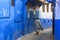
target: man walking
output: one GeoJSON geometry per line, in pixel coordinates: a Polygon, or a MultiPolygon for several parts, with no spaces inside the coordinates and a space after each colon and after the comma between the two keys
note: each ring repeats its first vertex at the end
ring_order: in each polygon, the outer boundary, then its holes
{"type": "Polygon", "coordinates": [[[43,30],[43,29],[40,22],[39,18],[36,18],[34,25],[35,25],[35,29],[37,36],[39,34],[39,30],[43,30]]]}

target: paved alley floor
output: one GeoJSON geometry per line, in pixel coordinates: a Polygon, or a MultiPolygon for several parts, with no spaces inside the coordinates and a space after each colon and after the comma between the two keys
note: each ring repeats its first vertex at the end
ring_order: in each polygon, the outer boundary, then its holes
{"type": "Polygon", "coordinates": [[[39,35],[35,35],[37,34],[34,32],[26,35],[22,37],[17,39],[18,40],[54,40],[52,34],[52,28],[47,28],[49,29],[44,29],[44,30],[39,32],[39,35]]]}

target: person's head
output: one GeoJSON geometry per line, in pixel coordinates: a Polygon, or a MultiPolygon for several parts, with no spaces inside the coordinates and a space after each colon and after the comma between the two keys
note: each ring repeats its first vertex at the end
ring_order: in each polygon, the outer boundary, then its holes
{"type": "Polygon", "coordinates": [[[37,21],[39,18],[36,18],[37,21]]]}

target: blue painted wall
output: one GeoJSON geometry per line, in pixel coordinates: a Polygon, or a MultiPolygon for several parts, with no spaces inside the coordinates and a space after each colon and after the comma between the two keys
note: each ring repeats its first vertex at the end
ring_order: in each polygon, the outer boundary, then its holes
{"type": "Polygon", "coordinates": [[[44,29],[52,27],[52,19],[44,19],[40,18],[40,20],[42,28],[44,28],[44,29]]]}
{"type": "MultiPolygon", "coordinates": [[[[27,0],[23,0],[21,1],[21,0],[15,0],[15,6],[14,7],[13,6],[11,6],[11,2],[9,1],[9,3],[3,3],[9,6],[7,6],[7,9],[6,6],[4,8],[6,8],[6,9],[10,10],[9,13],[7,14],[7,16],[4,16],[4,15],[0,15],[0,40],[16,40],[18,38],[24,35],[23,34],[27,34],[30,33],[34,31],[33,22],[34,21],[32,17],[29,20],[27,16],[27,8],[26,8],[26,4],[25,4],[27,0]],[[4,16],[5,18],[2,18],[4,16]],[[31,22],[29,23],[29,22],[31,22]],[[28,25],[28,24],[30,24],[28,25]],[[9,4],[10,4],[10,5],[9,4]],[[7,18],[6,17],[7,17],[7,18]],[[32,24],[32,25],[31,25],[32,24]]],[[[47,26],[52,26],[50,25],[51,24],[51,20],[50,19],[40,19],[41,20],[42,26],[43,28],[47,28],[47,26]],[[48,25],[47,25],[48,24],[48,25]]],[[[3,5],[4,6],[3,4],[1,5],[0,3],[0,6],[2,6],[3,5]]],[[[2,3],[1,0],[0,1],[2,3]]],[[[3,2],[4,0],[2,0],[3,2]]],[[[1,8],[1,7],[0,7],[1,8]]],[[[2,13],[1,14],[2,14],[2,13]]],[[[33,15],[33,14],[32,14],[33,15]]]]}
{"type": "Polygon", "coordinates": [[[55,16],[54,25],[54,40],[60,40],[60,9],[59,11],[60,7],[60,0],[53,0],[54,2],[52,3],[55,3],[54,8],[54,18],[55,16]]]}
{"type": "MultiPolygon", "coordinates": [[[[24,33],[24,24],[27,23],[25,22],[26,13],[24,12],[26,8],[25,8],[25,6],[23,7],[23,10],[21,9],[22,6],[21,5],[25,5],[26,2],[24,2],[20,0],[20,3],[19,0],[16,1],[16,0],[14,1],[18,3],[15,3],[15,7],[11,6],[11,2],[9,1],[9,3],[5,3],[4,0],[2,0],[2,2],[1,2],[1,0],[0,0],[0,6],[2,6],[0,7],[1,8],[1,7],[4,7],[3,9],[5,8],[7,9],[10,10],[9,14],[6,14],[9,15],[9,17],[7,16],[8,18],[5,17],[4,15],[1,15],[1,17],[0,17],[0,40],[15,40],[21,36],[22,36],[23,33],[24,33]],[[19,10],[19,14],[18,13],[16,13],[17,10],[19,10]],[[4,2],[4,4],[6,4],[6,5],[3,5],[3,2],[4,2]],[[4,16],[5,18],[2,18],[2,16],[4,16]],[[7,8],[5,6],[7,6],[7,8]],[[21,17],[20,19],[19,17],[21,17]],[[17,21],[15,19],[17,19],[17,21]],[[16,4],[19,3],[19,4],[16,4]],[[22,18],[22,21],[21,21],[22,18]],[[22,4],[20,5],[20,4],[22,4]],[[16,10],[16,9],[18,9],[16,10]],[[21,11],[23,11],[21,12],[21,11]],[[21,3],[22,2],[22,3],[21,3]],[[2,4],[1,3],[2,3],[2,4]],[[10,4],[10,5],[9,5],[10,4]],[[18,7],[17,7],[18,6],[18,7]],[[17,7],[17,8],[16,7],[17,7]],[[9,8],[9,9],[8,8],[9,8]],[[16,14],[16,15],[15,14],[16,14]],[[17,18],[18,18],[18,19],[17,18]]],[[[8,1],[6,0],[6,2],[8,1]]],[[[25,1],[25,0],[24,0],[25,1]]],[[[27,1],[27,0],[26,0],[27,1]]],[[[1,12],[1,11],[0,11],[1,12]]],[[[2,14],[2,13],[1,14],[2,14]]]]}
{"type": "Polygon", "coordinates": [[[56,0],[55,4],[56,2],[55,9],[55,18],[54,25],[55,23],[54,30],[54,36],[55,40],[60,40],[60,15],[59,17],[60,13],[60,10],[59,12],[60,6],[60,0],[56,0]]]}

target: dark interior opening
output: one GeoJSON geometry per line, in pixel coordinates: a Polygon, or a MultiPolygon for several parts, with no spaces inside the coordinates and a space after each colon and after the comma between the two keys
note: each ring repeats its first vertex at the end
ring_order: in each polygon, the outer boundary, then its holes
{"type": "Polygon", "coordinates": [[[14,0],[11,0],[11,5],[14,6],[15,6],[15,4],[14,0]]]}

